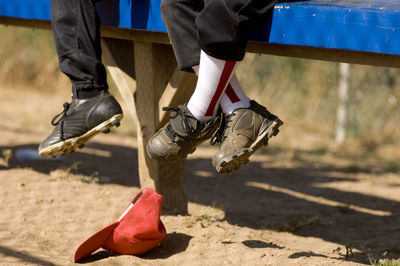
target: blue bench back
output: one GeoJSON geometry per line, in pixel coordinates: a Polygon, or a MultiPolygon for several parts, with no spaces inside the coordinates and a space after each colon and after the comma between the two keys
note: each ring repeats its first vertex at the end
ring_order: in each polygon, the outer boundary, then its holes
{"type": "MultiPolygon", "coordinates": [[[[140,29],[166,32],[166,29],[161,19],[160,6],[160,0],[103,0],[97,3],[97,8],[102,20],[103,25],[124,28],[140,29]]],[[[50,20],[50,0],[0,0],[0,16],[12,17],[25,19],[50,20]]]]}
{"type": "MultiPolygon", "coordinates": [[[[250,36],[250,40],[270,43],[306,46],[333,49],[339,49],[388,54],[400,55],[400,0],[306,0],[285,2],[276,4],[265,24],[258,27],[253,27],[250,36]]],[[[103,25],[124,28],[166,32],[166,29],[161,19],[160,8],[160,0],[102,0],[97,6],[103,25]]],[[[50,20],[50,0],[0,0],[0,16],[27,19],[50,20]]]]}

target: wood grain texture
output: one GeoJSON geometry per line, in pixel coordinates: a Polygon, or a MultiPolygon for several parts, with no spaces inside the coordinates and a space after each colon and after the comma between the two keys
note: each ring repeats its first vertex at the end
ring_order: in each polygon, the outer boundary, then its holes
{"type": "Polygon", "coordinates": [[[159,125],[159,101],[164,90],[176,68],[176,63],[172,48],[168,45],[164,45],[139,42],[135,42],[134,51],[136,73],[137,89],[135,97],[136,111],[138,118],[138,145],[139,175],[141,187],[152,187],[164,197],[163,202],[164,209],[170,213],[178,213],[182,214],[187,213],[187,200],[183,191],[184,171],[184,160],[166,161],[159,161],[150,159],[146,152],[146,145],[148,141],[158,129],[159,125]]]}
{"type": "Polygon", "coordinates": [[[188,101],[193,93],[196,85],[197,79],[196,75],[194,74],[181,71],[177,68],[176,68],[159,101],[159,119],[160,123],[159,127],[161,127],[167,123],[169,119],[169,113],[162,110],[163,106],[164,107],[176,106],[188,102],[188,101]]]}
{"type": "Polygon", "coordinates": [[[128,108],[128,112],[132,117],[135,121],[137,118],[135,104],[133,96],[136,91],[135,69],[134,62],[134,46],[133,41],[106,38],[102,38],[103,61],[116,85],[118,90],[122,97],[125,103],[128,108]]]}

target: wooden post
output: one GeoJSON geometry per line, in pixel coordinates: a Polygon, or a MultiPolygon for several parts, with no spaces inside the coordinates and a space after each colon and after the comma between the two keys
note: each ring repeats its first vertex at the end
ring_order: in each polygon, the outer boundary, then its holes
{"type": "Polygon", "coordinates": [[[335,139],[338,144],[342,143],[345,139],[346,135],[347,113],[348,92],[349,88],[350,74],[350,68],[349,64],[345,63],[339,63],[339,85],[338,92],[339,102],[337,112],[337,122],[336,135],[335,139]]]}
{"type": "Polygon", "coordinates": [[[175,106],[187,102],[195,87],[196,75],[182,72],[177,69],[176,62],[171,46],[163,44],[154,44],[146,42],[135,42],[126,40],[103,38],[102,43],[104,62],[119,91],[127,106],[130,113],[137,122],[138,154],[140,187],[152,187],[164,197],[163,202],[164,210],[173,214],[187,214],[187,200],[183,190],[184,174],[184,160],[174,161],[161,161],[151,160],[147,155],[145,147],[151,136],[163,125],[169,120],[167,114],[161,110],[163,106],[175,106]]]}
{"type": "Polygon", "coordinates": [[[136,90],[135,70],[134,59],[134,45],[133,41],[107,38],[102,38],[103,60],[123,99],[125,103],[128,108],[128,111],[134,120],[136,120],[136,110],[133,96],[136,90]]]}
{"type": "Polygon", "coordinates": [[[195,73],[191,74],[180,71],[176,66],[176,68],[159,101],[159,115],[160,127],[167,123],[169,119],[169,113],[162,110],[163,107],[170,106],[176,106],[188,102],[188,101],[193,93],[197,80],[195,73]]]}
{"type": "Polygon", "coordinates": [[[155,133],[160,126],[159,119],[159,101],[176,68],[176,61],[171,46],[167,45],[139,42],[135,42],[134,51],[137,87],[135,97],[136,111],[138,118],[138,149],[139,171],[140,183],[142,187],[152,187],[164,197],[163,202],[164,210],[170,213],[178,213],[183,214],[187,213],[187,199],[183,191],[184,171],[184,160],[168,161],[163,161],[151,160],[146,153],[146,145],[151,136],[155,133]]]}

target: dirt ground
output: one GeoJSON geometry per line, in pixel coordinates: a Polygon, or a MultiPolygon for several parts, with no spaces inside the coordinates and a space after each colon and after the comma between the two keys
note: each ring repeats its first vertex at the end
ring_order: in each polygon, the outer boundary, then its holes
{"type": "MultiPolygon", "coordinates": [[[[370,264],[369,260],[400,257],[400,177],[388,168],[382,167],[377,159],[361,163],[355,159],[341,158],[319,149],[320,140],[312,140],[308,133],[300,143],[308,143],[305,148],[298,145],[300,137],[286,124],[280,135],[273,140],[270,147],[255,154],[250,163],[231,175],[218,175],[209,161],[217,148],[204,145],[187,161],[185,191],[189,201],[189,216],[161,216],[169,236],[157,247],[141,257],[118,255],[101,249],[82,263],[90,265],[355,265],[370,264]]],[[[91,234],[116,220],[136,193],[140,190],[137,171],[137,149],[135,139],[120,132],[127,132],[128,118],[119,130],[110,134],[98,136],[85,148],[60,160],[44,160],[24,157],[23,150],[35,150],[51,128],[48,121],[61,110],[63,101],[68,99],[69,92],[54,93],[23,88],[1,88],[0,93],[0,243],[0,265],[70,265],[76,247],[91,234]]],[[[388,148],[384,152],[393,158],[400,158],[399,149],[388,148]]]]}

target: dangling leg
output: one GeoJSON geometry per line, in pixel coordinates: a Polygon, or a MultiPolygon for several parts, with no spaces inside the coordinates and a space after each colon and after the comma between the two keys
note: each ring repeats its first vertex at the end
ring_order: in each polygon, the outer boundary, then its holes
{"type": "MultiPolygon", "coordinates": [[[[226,89],[224,94],[222,96],[220,101],[220,105],[223,113],[226,114],[230,114],[236,109],[242,108],[246,108],[250,107],[250,100],[247,96],[243,90],[237,77],[235,73],[234,72],[231,79],[226,89]]],[[[197,76],[199,72],[199,66],[194,66],[193,69],[195,72],[197,76]]]]}
{"type": "Polygon", "coordinates": [[[250,106],[250,100],[244,92],[242,88],[236,75],[234,75],[231,80],[230,83],[227,88],[224,95],[222,96],[220,104],[223,112],[226,114],[230,114],[235,110],[241,108],[249,108],[250,106]]]}
{"type": "Polygon", "coordinates": [[[263,107],[253,101],[249,103],[243,92],[243,102],[236,106],[239,90],[235,93],[233,86],[229,86],[237,61],[243,60],[247,38],[247,29],[250,19],[249,14],[262,14],[272,7],[274,1],[254,0],[237,0],[233,1],[219,0],[208,0],[200,1],[191,0],[183,1],[164,0],[162,5],[163,15],[178,63],[182,70],[190,70],[194,66],[199,65],[199,76],[196,89],[188,104],[172,108],[171,121],[154,135],[147,145],[147,150],[150,157],[158,159],[171,159],[184,158],[195,150],[197,145],[206,139],[211,137],[215,127],[215,116],[217,108],[228,86],[227,98],[231,103],[224,101],[226,112],[231,114],[226,116],[223,135],[220,135],[221,146],[220,151],[213,157],[213,163],[217,170],[222,173],[238,169],[240,165],[247,162],[249,156],[273,135],[277,133],[282,122],[263,107]],[[237,139],[234,141],[225,141],[228,139],[237,139]]]}
{"type": "MultiPolygon", "coordinates": [[[[232,79],[231,84],[232,90],[228,89],[221,101],[225,115],[225,121],[223,127],[223,134],[219,135],[218,139],[221,143],[219,151],[213,158],[212,162],[217,171],[221,173],[225,173],[233,171],[249,161],[249,157],[261,146],[268,143],[269,138],[278,133],[278,129],[283,123],[278,117],[272,114],[264,107],[253,101],[249,101],[245,95],[239,88],[237,79],[232,79]],[[243,101],[236,101],[243,98],[243,101]],[[236,107],[234,103],[238,103],[236,107]]],[[[199,43],[202,50],[223,60],[234,60],[239,61],[243,59],[247,42],[248,30],[248,25],[266,16],[269,9],[273,6],[276,1],[254,0],[205,0],[204,8],[197,18],[196,23],[198,31],[199,43]]],[[[200,64],[200,72],[202,67],[200,64]]]]}
{"type": "Polygon", "coordinates": [[[199,121],[204,122],[215,116],[219,105],[220,100],[228,85],[234,72],[237,62],[235,61],[227,61],[218,59],[208,55],[202,51],[201,53],[198,80],[195,90],[187,105],[187,106],[190,111],[199,121]]]}
{"type": "Polygon", "coordinates": [[[52,133],[39,145],[39,154],[46,157],[53,157],[71,152],[82,146],[95,135],[101,132],[108,132],[110,127],[117,125],[122,118],[122,111],[120,106],[113,96],[108,93],[108,89],[105,68],[101,61],[100,32],[100,21],[95,8],[95,0],[51,0],[51,14],[53,34],[57,52],[59,57],[60,69],[70,78],[72,85],[72,102],[64,104],[64,111],[55,117],[52,122],[55,127],[52,133]]]}
{"type": "MultiPolygon", "coordinates": [[[[153,136],[147,144],[147,152],[150,157],[154,159],[165,160],[170,160],[186,158],[188,154],[193,153],[198,145],[211,137],[218,127],[218,119],[213,118],[208,121],[199,121],[191,112],[185,104],[172,108],[167,108],[167,110],[171,110],[170,121],[153,136]]],[[[193,72],[192,66],[200,65],[200,47],[198,41],[195,20],[199,13],[203,8],[203,0],[162,0],[161,7],[163,20],[167,28],[169,36],[180,70],[193,72]]],[[[202,114],[197,116],[201,118],[202,114]]]]}
{"type": "Polygon", "coordinates": [[[147,145],[147,151],[149,156],[154,159],[164,160],[169,159],[181,159],[186,158],[188,154],[193,153],[198,145],[211,137],[213,133],[217,130],[219,119],[216,115],[220,99],[226,88],[234,71],[236,65],[236,61],[227,61],[216,59],[201,51],[200,60],[200,67],[198,80],[195,91],[188,103],[174,108],[166,109],[172,111],[170,121],[153,136],[149,141],[147,145]]]}

